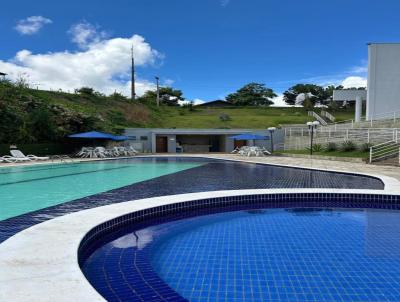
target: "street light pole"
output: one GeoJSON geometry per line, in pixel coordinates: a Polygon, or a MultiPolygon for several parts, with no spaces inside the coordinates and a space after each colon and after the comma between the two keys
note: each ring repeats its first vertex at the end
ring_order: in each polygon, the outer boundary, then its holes
{"type": "Polygon", "coordinates": [[[316,130],[318,126],[320,123],[317,121],[313,121],[315,122],[307,122],[306,126],[307,125],[310,132],[310,156],[314,155],[313,154],[313,146],[314,130],[316,130]]]}
{"type": "Polygon", "coordinates": [[[158,108],[159,106],[160,101],[159,88],[159,77],[157,76],[155,76],[157,89],[157,95],[156,100],[158,108]]]}
{"type": "Polygon", "coordinates": [[[276,129],[275,127],[270,127],[267,129],[270,133],[271,141],[271,155],[274,151],[274,147],[273,138],[273,134],[276,129]]]}

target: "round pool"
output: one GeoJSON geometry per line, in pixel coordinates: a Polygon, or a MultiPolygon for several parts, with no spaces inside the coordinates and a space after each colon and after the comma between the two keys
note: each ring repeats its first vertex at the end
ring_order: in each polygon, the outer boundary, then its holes
{"type": "Polygon", "coordinates": [[[82,269],[93,286],[109,301],[174,301],[178,300],[201,301],[400,301],[400,211],[371,209],[309,208],[279,209],[255,209],[217,213],[200,216],[174,217],[160,221],[127,227],[102,238],[82,264],[82,269]],[[149,285],[158,287],[158,294],[137,293],[149,285]]]}

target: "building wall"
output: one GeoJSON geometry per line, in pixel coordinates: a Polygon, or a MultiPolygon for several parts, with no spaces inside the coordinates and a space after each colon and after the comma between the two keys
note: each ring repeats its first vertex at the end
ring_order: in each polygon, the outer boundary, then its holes
{"type": "MultiPolygon", "coordinates": [[[[270,136],[269,132],[266,130],[255,130],[253,131],[241,129],[237,129],[237,131],[233,129],[226,130],[230,134],[224,133],[214,133],[215,129],[193,129],[195,133],[190,134],[191,129],[162,129],[140,128],[127,128],[123,134],[127,136],[133,137],[136,139],[126,141],[126,144],[141,143],[144,149],[139,151],[149,153],[155,153],[156,147],[156,136],[166,136],[168,139],[168,153],[176,153],[176,146],[177,136],[182,135],[186,136],[189,141],[191,135],[196,139],[192,142],[198,142],[198,137],[204,137],[204,143],[208,142],[207,135],[212,136],[220,136],[220,151],[228,153],[234,149],[234,140],[230,138],[231,136],[243,133],[245,131],[261,135],[270,136]],[[161,130],[160,134],[156,133],[161,130]]],[[[274,134],[274,149],[277,150],[282,149],[281,147],[284,141],[284,131],[281,129],[277,129],[274,134]]],[[[256,146],[264,147],[270,150],[270,140],[262,140],[254,142],[256,146]]],[[[253,141],[246,142],[249,146],[253,145],[253,141]]]]}
{"type": "Polygon", "coordinates": [[[368,78],[367,109],[367,119],[376,118],[383,118],[388,117],[388,113],[395,111],[400,111],[400,44],[370,44],[368,47],[369,56],[368,63],[368,78]]]}

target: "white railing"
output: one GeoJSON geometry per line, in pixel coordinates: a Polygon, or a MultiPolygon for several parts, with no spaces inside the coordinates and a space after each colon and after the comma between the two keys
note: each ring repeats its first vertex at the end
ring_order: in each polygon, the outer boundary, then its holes
{"type": "Polygon", "coordinates": [[[336,118],[333,115],[328,112],[324,110],[321,111],[321,116],[328,118],[331,122],[335,122],[336,118]]]}
{"type": "Polygon", "coordinates": [[[320,122],[320,124],[324,126],[325,126],[329,124],[319,115],[315,112],[313,111],[308,111],[308,116],[312,116],[313,117],[320,122]]]}
{"type": "Polygon", "coordinates": [[[374,115],[371,119],[367,119],[367,117],[362,117],[358,123],[354,119],[339,121],[340,122],[331,123],[322,127],[327,127],[336,129],[351,128],[365,128],[382,127],[386,125],[388,127],[397,123],[400,123],[400,111],[393,111],[374,115]]]}
{"type": "MultiPolygon", "coordinates": [[[[368,143],[373,144],[377,144],[389,141],[400,142],[400,129],[384,128],[380,129],[374,128],[346,129],[332,130],[334,129],[324,129],[321,127],[314,132],[314,142],[317,144],[326,144],[330,142],[340,143],[347,140],[352,141],[358,144],[368,143]]],[[[310,133],[308,129],[300,128],[295,129],[285,129],[285,150],[294,149],[303,149],[309,145],[309,137],[310,133]]]]}
{"type": "Polygon", "coordinates": [[[400,159],[400,144],[395,141],[388,141],[383,143],[375,145],[370,147],[370,153],[369,162],[371,163],[390,158],[394,158],[396,157],[400,159]]]}

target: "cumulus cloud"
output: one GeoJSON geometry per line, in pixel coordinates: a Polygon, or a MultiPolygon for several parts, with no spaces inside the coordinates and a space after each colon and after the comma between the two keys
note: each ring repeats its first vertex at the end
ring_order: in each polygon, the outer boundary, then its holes
{"type": "Polygon", "coordinates": [[[73,25],[68,32],[71,36],[72,42],[76,43],[79,47],[83,49],[87,48],[90,44],[97,43],[107,37],[107,32],[99,30],[99,26],[96,26],[86,21],[81,22],[73,25]]]}
{"type": "Polygon", "coordinates": [[[341,82],[342,87],[343,85],[345,89],[346,88],[350,88],[355,87],[355,88],[362,87],[366,87],[367,85],[367,79],[363,77],[355,76],[350,76],[346,78],[341,82]]]}
{"type": "MultiPolygon", "coordinates": [[[[138,66],[151,65],[162,59],[162,55],[148,44],[142,36],[134,35],[129,38],[115,38],[92,42],[88,44],[86,49],[74,52],[66,51],[62,52],[44,53],[35,54],[28,50],[21,50],[10,60],[6,61],[0,60],[0,70],[8,74],[10,78],[14,80],[21,76],[25,76],[30,84],[39,84],[41,89],[72,91],[83,86],[88,86],[103,93],[109,94],[115,91],[122,93],[128,96],[130,95],[130,50],[132,45],[135,57],[135,62],[138,66]]],[[[136,90],[139,95],[143,94],[146,90],[154,89],[154,85],[147,81],[139,79],[136,84],[136,90]]]]}
{"type": "Polygon", "coordinates": [[[183,105],[188,104],[192,102],[194,106],[195,105],[198,105],[206,103],[205,101],[197,98],[195,100],[194,98],[191,102],[190,100],[178,101],[178,104],[182,106],[183,105]]]}
{"type": "Polygon", "coordinates": [[[53,23],[51,22],[53,21],[49,19],[42,16],[31,16],[24,19],[22,19],[18,21],[16,27],[15,25],[15,30],[19,32],[20,34],[25,35],[32,35],[38,32],[44,25],[53,23]]]}

